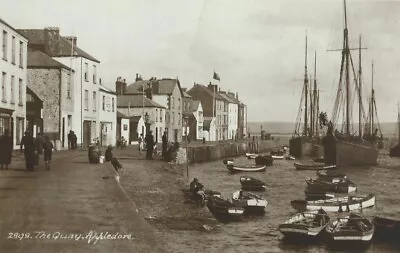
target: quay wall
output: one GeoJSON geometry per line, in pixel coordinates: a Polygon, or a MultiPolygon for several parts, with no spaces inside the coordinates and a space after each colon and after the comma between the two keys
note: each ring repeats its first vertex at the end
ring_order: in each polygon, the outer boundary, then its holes
{"type": "Polygon", "coordinates": [[[276,140],[261,140],[263,141],[247,142],[242,142],[222,143],[192,147],[188,147],[187,153],[188,159],[189,164],[200,163],[235,157],[245,155],[245,153],[259,153],[268,152],[278,147],[286,144],[276,140]]]}

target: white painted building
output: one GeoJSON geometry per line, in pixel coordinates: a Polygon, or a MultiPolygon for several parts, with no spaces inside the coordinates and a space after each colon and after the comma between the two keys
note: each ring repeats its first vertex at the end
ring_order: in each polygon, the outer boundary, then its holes
{"type": "Polygon", "coordinates": [[[217,130],[216,118],[214,117],[204,117],[203,128],[203,137],[204,137],[206,141],[217,141],[216,135],[215,134],[217,130]]]}
{"type": "Polygon", "coordinates": [[[99,97],[98,101],[99,101],[98,111],[99,127],[98,131],[100,134],[100,140],[101,146],[107,146],[109,145],[116,146],[117,114],[116,93],[107,88],[100,85],[99,90],[99,97]]]}
{"type": "Polygon", "coordinates": [[[239,102],[236,101],[234,96],[234,94],[232,98],[229,93],[224,92],[220,92],[220,95],[224,97],[228,102],[228,116],[227,114],[228,120],[228,139],[230,140],[235,139],[236,136],[238,131],[238,118],[239,102]]]}
{"type": "Polygon", "coordinates": [[[13,137],[14,148],[19,148],[20,141],[24,134],[26,126],[26,94],[27,72],[27,49],[28,39],[11,26],[4,21],[0,19],[0,43],[1,47],[0,58],[0,81],[1,85],[0,98],[0,135],[3,135],[4,130],[8,129],[13,137]]]}

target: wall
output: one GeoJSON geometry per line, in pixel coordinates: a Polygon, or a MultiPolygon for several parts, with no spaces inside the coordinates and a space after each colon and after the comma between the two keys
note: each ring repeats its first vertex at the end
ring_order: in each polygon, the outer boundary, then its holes
{"type": "Polygon", "coordinates": [[[68,148],[68,139],[67,137],[70,130],[72,130],[72,125],[69,125],[69,116],[71,116],[71,123],[73,118],[80,117],[80,112],[74,111],[74,104],[77,99],[74,95],[74,72],[65,69],[61,69],[61,126],[60,130],[61,136],[61,142],[62,140],[62,134],[64,134],[63,148],[68,148]],[[67,92],[68,88],[68,84],[70,82],[70,94],[69,98],[67,92]],[[63,129],[63,121],[64,123],[64,133],[62,133],[63,129]],[[71,78],[70,76],[71,73],[71,78]]]}
{"type": "Polygon", "coordinates": [[[229,111],[228,116],[228,139],[235,139],[238,127],[238,105],[233,103],[229,103],[228,108],[229,111]]]}
{"type": "Polygon", "coordinates": [[[98,92],[99,96],[98,101],[98,117],[100,122],[99,127],[97,131],[100,135],[104,136],[107,140],[105,145],[109,145],[116,146],[116,127],[117,116],[116,111],[117,113],[116,95],[105,92],[100,89],[98,92]],[[103,110],[103,97],[105,97],[105,101],[104,104],[105,106],[103,110]],[[114,103],[111,102],[114,100],[114,103]],[[103,125],[103,130],[102,128],[103,125]]]}
{"type": "Polygon", "coordinates": [[[2,83],[2,72],[6,72],[5,88],[6,86],[5,99],[3,102],[3,97],[2,90],[0,90],[0,108],[14,111],[11,116],[14,123],[12,131],[13,133],[13,141],[15,149],[19,148],[19,143],[16,139],[17,123],[17,118],[21,118],[22,125],[19,131],[20,138],[21,139],[26,128],[26,96],[27,74],[27,40],[12,29],[0,22],[0,86],[2,83]],[[3,36],[3,30],[7,31],[8,34],[7,39],[7,61],[3,60],[2,50],[3,36]],[[14,97],[14,103],[12,103],[11,96],[11,76],[15,76],[14,97]],[[12,36],[15,36],[15,64],[12,63],[12,36]],[[22,79],[21,92],[21,103],[19,103],[19,79],[22,79]],[[20,61],[19,53],[20,51],[20,41],[23,42],[22,47],[22,61],[20,61]]]}
{"type": "Polygon", "coordinates": [[[129,135],[130,131],[129,124],[129,119],[121,119],[120,129],[121,137],[123,136],[126,141],[129,141],[129,135]],[[124,124],[126,128],[126,130],[124,130],[124,129],[124,124]]]}

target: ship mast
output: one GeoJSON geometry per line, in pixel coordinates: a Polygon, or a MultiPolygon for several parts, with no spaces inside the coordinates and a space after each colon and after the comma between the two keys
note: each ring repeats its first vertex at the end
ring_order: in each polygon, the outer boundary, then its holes
{"type": "Polygon", "coordinates": [[[318,130],[317,132],[318,126],[318,117],[319,117],[318,113],[318,109],[317,109],[319,105],[318,106],[319,101],[317,101],[317,88],[316,73],[317,69],[316,64],[316,52],[315,50],[314,63],[314,83],[313,98],[314,102],[312,103],[314,104],[313,111],[313,117],[315,117],[313,120],[313,124],[312,128],[313,130],[312,134],[318,135],[318,130]]]}
{"type": "Polygon", "coordinates": [[[374,132],[374,103],[375,99],[374,94],[374,64],[372,61],[372,79],[371,84],[372,82],[371,99],[371,134],[375,133],[374,132]]]}
{"type": "Polygon", "coordinates": [[[305,69],[304,82],[305,98],[305,102],[304,123],[303,135],[307,137],[308,115],[307,109],[308,105],[308,83],[307,64],[307,34],[306,32],[305,45],[305,69]]]}
{"type": "Polygon", "coordinates": [[[347,16],[346,4],[346,0],[344,0],[344,15],[345,19],[344,38],[344,46],[343,53],[345,57],[346,65],[346,70],[345,68],[346,74],[346,134],[350,135],[350,91],[349,78],[350,80],[349,71],[349,59],[350,53],[349,48],[348,37],[347,16]]]}
{"type": "Polygon", "coordinates": [[[362,138],[362,125],[361,121],[362,113],[362,97],[361,99],[362,93],[362,69],[361,64],[362,66],[361,55],[361,36],[360,34],[359,41],[359,81],[358,79],[359,85],[358,93],[359,103],[359,137],[362,138]]]}

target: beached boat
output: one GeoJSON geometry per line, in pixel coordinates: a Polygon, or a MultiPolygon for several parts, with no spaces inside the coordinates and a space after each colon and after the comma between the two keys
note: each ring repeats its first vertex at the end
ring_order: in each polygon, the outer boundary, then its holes
{"type": "Polygon", "coordinates": [[[290,202],[293,208],[301,212],[307,210],[317,210],[321,209],[321,208],[327,212],[350,212],[350,211],[362,209],[374,206],[376,198],[372,193],[368,195],[356,195],[352,196],[336,197],[331,199],[310,201],[304,200],[294,200],[290,202]]]}
{"type": "Polygon", "coordinates": [[[346,174],[335,172],[337,171],[327,170],[318,170],[316,173],[318,177],[318,180],[325,181],[330,181],[342,179],[346,179],[347,178],[346,174]]]}
{"type": "Polygon", "coordinates": [[[335,197],[335,194],[333,193],[327,192],[311,189],[310,189],[307,187],[305,191],[306,200],[310,201],[315,200],[320,200],[331,199],[335,197]]]}
{"type": "Polygon", "coordinates": [[[321,191],[324,191],[338,193],[352,193],[357,191],[357,186],[351,181],[347,179],[335,179],[335,178],[330,181],[325,181],[313,179],[310,178],[305,180],[309,188],[317,189],[321,191]]]}
{"type": "Polygon", "coordinates": [[[350,213],[350,215],[343,218],[339,218],[333,221],[326,227],[326,231],[332,241],[337,242],[370,242],[373,236],[375,228],[371,221],[364,217],[360,215],[354,213],[350,213]]]}
{"type": "Polygon", "coordinates": [[[265,171],[266,167],[266,165],[236,165],[232,162],[228,161],[227,163],[227,167],[229,171],[234,173],[237,172],[261,172],[265,171]]]}
{"type": "Polygon", "coordinates": [[[272,166],[273,164],[274,159],[271,156],[267,155],[260,155],[255,158],[255,164],[257,165],[261,165],[272,166]]]}
{"type": "Polygon", "coordinates": [[[272,159],[275,160],[281,160],[285,159],[285,156],[283,155],[271,155],[272,159]]]}
{"type": "Polygon", "coordinates": [[[260,180],[256,179],[252,177],[246,176],[242,176],[240,177],[240,181],[242,188],[242,190],[253,191],[265,191],[266,187],[265,183],[260,180]]]}
{"type": "Polygon", "coordinates": [[[232,203],[236,206],[243,207],[246,215],[257,214],[264,214],[266,208],[268,204],[267,200],[266,200],[261,197],[257,195],[239,190],[239,191],[234,192],[232,195],[232,203]]]}
{"type": "Polygon", "coordinates": [[[225,200],[220,197],[216,196],[213,196],[207,200],[207,207],[209,210],[214,216],[218,220],[227,222],[228,221],[237,221],[242,219],[244,212],[244,208],[238,206],[227,200],[225,200]]]}
{"type": "Polygon", "coordinates": [[[278,229],[285,237],[294,238],[315,237],[319,236],[329,223],[330,222],[330,218],[324,210],[320,209],[321,210],[308,211],[301,213],[299,213],[290,218],[290,219],[279,225],[278,229]]]}
{"type": "Polygon", "coordinates": [[[380,216],[374,216],[373,219],[373,223],[375,227],[375,232],[374,237],[375,237],[380,240],[384,240],[396,242],[400,245],[400,219],[387,216],[383,216],[379,215],[380,216]]]}
{"type": "Polygon", "coordinates": [[[246,153],[245,156],[249,159],[254,159],[260,155],[253,153],[246,153]]]}
{"type": "Polygon", "coordinates": [[[329,170],[338,168],[335,166],[337,165],[326,165],[322,163],[315,163],[313,162],[309,163],[305,163],[295,162],[294,165],[297,170],[329,170]]]}

